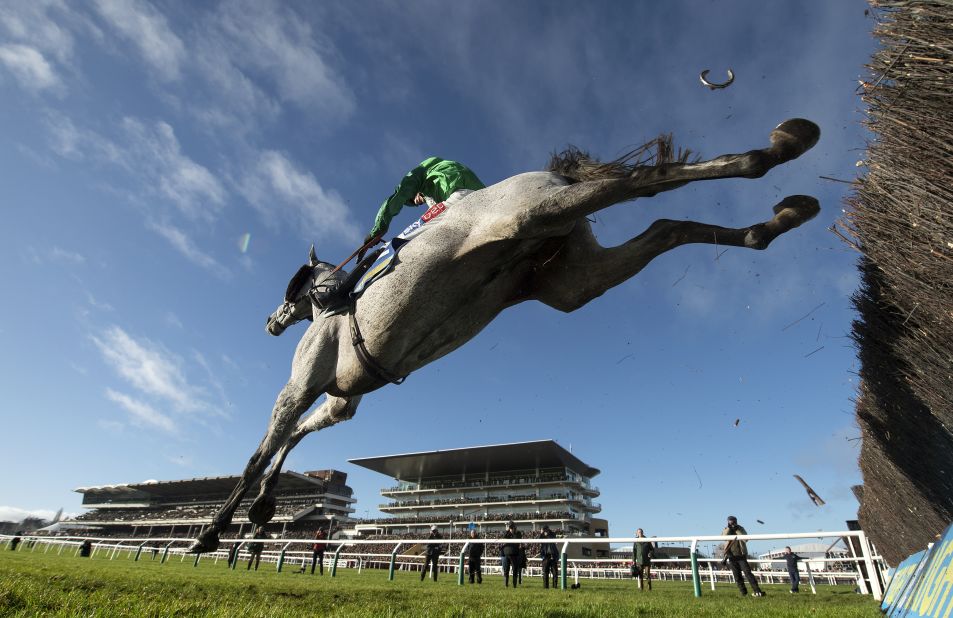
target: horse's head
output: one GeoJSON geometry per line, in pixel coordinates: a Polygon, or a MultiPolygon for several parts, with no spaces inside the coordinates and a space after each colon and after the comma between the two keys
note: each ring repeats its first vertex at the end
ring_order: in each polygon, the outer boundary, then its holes
{"type": "Polygon", "coordinates": [[[326,281],[331,284],[329,277],[334,268],[332,264],[317,260],[313,244],[309,253],[309,262],[301,267],[290,280],[285,293],[284,301],[268,318],[266,322],[266,329],[269,334],[276,336],[281,335],[286,328],[305,319],[313,319],[313,306],[309,292],[315,287],[319,287],[326,281]]]}

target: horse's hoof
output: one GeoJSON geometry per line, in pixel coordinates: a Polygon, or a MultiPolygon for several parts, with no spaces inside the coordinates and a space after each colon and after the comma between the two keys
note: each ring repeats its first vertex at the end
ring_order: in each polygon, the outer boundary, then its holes
{"type": "Polygon", "coordinates": [[[206,530],[199,534],[196,540],[189,549],[189,553],[198,554],[212,552],[218,549],[219,543],[219,537],[217,532],[213,530],[206,530]]]}
{"type": "Polygon", "coordinates": [[[250,521],[258,525],[263,525],[269,522],[275,515],[277,503],[276,499],[271,495],[259,495],[250,508],[248,513],[248,517],[250,521]]]}
{"type": "Polygon", "coordinates": [[[798,157],[816,144],[820,135],[820,128],[814,123],[806,119],[796,118],[782,122],[771,132],[770,139],[772,145],[771,149],[784,160],[790,160],[798,157]]]}
{"type": "Polygon", "coordinates": [[[772,208],[776,219],[780,218],[785,219],[791,224],[788,229],[798,226],[812,219],[820,212],[820,208],[818,200],[811,196],[803,195],[795,195],[787,197],[772,208]]]}

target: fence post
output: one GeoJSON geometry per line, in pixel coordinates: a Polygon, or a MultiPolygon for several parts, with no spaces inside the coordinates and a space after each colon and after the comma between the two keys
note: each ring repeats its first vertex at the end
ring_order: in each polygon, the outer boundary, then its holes
{"type": "Polygon", "coordinates": [[[459,556],[458,573],[458,585],[462,586],[464,583],[464,558],[466,550],[469,544],[469,540],[468,542],[464,543],[459,556]]]}
{"type": "Polygon", "coordinates": [[[244,541],[239,542],[235,551],[234,557],[230,565],[229,565],[232,570],[235,570],[239,561],[241,548],[246,542],[244,541]]]}
{"type": "Polygon", "coordinates": [[[858,540],[860,545],[868,576],[873,597],[878,602],[882,600],[882,591],[879,578],[879,572],[875,568],[871,556],[871,549],[865,533],[862,530],[858,532],[858,540]]]}
{"type": "Polygon", "coordinates": [[[807,572],[809,584],[812,590],[812,593],[816,595],[817,594],[816,589],[814,576],[809,561],[805,560],[805,564],[807,572]]]}
{"type": "Polygon", "coordinates": [[[716,586],[716,578],[713,566],[709,559],[708,566],[710,577],[710,581],[711,589],[714,593],[716,586]]]}
{"type": "Polygon", "coordinates": [[[395,563],[397,551],[401,544],[402,543],[397,543],[391,553],[389,568],[388,581],[394,581],[395,563]]]}
{"type": "Polygon", "coordinates": [[[331,577],[336,577],[336,573],[338,562],[340,552],[344,545],[342,542],[337,548],[334,555],[332,563],[331,572],[331,577]]]}
{"type": "Polygon", "coordinates": [[[693,582],[694,596],[697,597],[701,597],[702,593],[700,577],[698,566],[697,543],[697,539],[692,541],[690,549],[691,569],[693,582]]]}
{"type": "Polygon", "coordinates": [[[282,570],[285,558],[287,548],[289,547],[291,543],[288,543],[281,549],[277,563],[276,569],[279,574],[282,570]]]}
{"type": "Polygon", "coordinates": [[[567,550],[569,544],[567,540],[562,546],[560,560],[560,586],[563,590],[567,589],[567,575],[566,571],[567,567],[567,550]]]}
{"type": "Polygon", "coordinates": [[[134,561],[138,561],[140,557],[144,544],[145,546],[146,541],[143,542],[138,545],[134,558],[134,561]]]}
{"type": "Polygon", "coordinates": [[[197,567],[199,563],[199,561],[202,555],[201,553],[196,553],[196,556],[193,565],[193,567],[197,567]]]}
{"type": "Polygon", "coordinates": [[[169,552],[169,550],[174,541],[170,542],[165,546],[164,551],[162,557],[160,561],[160,564],[164,564],[166,562],[169,552]]]}

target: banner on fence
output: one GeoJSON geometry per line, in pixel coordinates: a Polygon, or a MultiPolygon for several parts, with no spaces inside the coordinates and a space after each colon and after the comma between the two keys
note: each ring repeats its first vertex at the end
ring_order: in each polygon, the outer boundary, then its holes
{"type": "Polygon", "coordinates": [[[891,580],[883,600],[882,609],[890,615],[896,612],[904,616],[924,618],[948,618],[953,616],[953,523],[947,529],[940,540],[929,549],[911,556],[898,566],[891,580]]]}

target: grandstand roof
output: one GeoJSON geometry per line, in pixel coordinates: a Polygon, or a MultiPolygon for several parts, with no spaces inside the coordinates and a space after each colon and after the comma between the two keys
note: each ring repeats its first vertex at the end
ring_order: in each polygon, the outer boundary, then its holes
{"type": "Polygon", "coordinates": [[[445,476],[470,475],[542,468],[565,467],[590,478],[600,474],[599,470],[586,464],[553,440],[535,441],[381,456],[348,460],[349,462],[387,475],[399,480],[412,480],[445,476]]]}
{"type": "MultiPolygon", "coordinates": [[[[171,497],[208,496],[228,495],[234,488],[240,476],[221,476],[165,481],[147,481],[140,483],[117,484],[76,488],[74,491],[87,495],[99,495],[112,498],[123,497],[140,497],[144,494],[150,497],[167,498],[171,497]]],[[[324,481],[291,471],[283,471],[280,475],[276,489],[277,492],[303,490],[319,488],[325,485],[324,481]]],[[[258,483],[252,486],[251,491],[257,491],[258,483]]]]}

